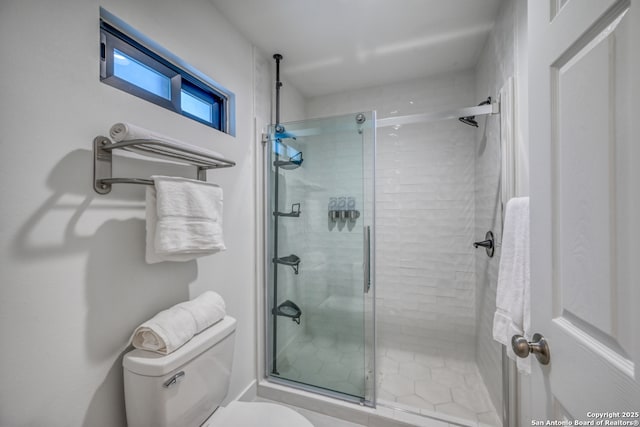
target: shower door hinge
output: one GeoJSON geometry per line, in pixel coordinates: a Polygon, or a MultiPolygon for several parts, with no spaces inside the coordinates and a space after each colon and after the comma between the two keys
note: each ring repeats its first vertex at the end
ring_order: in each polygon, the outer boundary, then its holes
{"type": "Polygon", "coordinates": [[[266,144],[269,140],[269,134],[265,133],[262,133],[261,143],[266,144]]]}

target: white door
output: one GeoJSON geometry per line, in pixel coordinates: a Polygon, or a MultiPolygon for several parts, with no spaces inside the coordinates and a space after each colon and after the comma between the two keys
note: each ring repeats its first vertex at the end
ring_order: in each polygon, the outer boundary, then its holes
{"type": "Polygon", "coordinates": [[[529,72],[530,130],[532,331],[542,334],[548,341],[551,355],[550,364],[544,366],[532,360],[531,416],[535,420],[593,420],[595,425],[638,425],[640,406],[640,0],[529,0],[529,72]],[[618,412],[598,423],[596,415],[605,411],[618,412]],[[630,420],[632,424],[611,424],[617,419],[630,420]]]}

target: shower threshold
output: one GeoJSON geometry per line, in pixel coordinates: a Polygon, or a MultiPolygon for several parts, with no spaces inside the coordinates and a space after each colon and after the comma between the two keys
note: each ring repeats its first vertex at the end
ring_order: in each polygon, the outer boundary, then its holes
{"type": "MultiPolygon", "coordinates": [[[[325,390],[317,390],[285,380],[270,377],[258,383],[256,393],[258,398],[286,404],[291,406],[338,418],[342,421],[364,426],[375,425],[409,425],[425,427],[440,427],[447,425],[454,427],[477,427],[479,423],[466,421],[459,422],[451,417],[439,417],[427,416],[413,412],[380,404],[373,406],[364,405],[360,399],[349,399],[342,395],[337,395],[325,390]]],[[[486,427],[482,423],[480,427],[486,427]]]]}

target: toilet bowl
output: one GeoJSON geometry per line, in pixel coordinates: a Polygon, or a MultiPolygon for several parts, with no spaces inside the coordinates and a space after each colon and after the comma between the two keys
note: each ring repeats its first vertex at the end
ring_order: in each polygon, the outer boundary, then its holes
{"type": "Polygon", "coordinates": [[[270,403],[258,402],[243,402],[235,401],[224,407],[219,408],[201,427],[233,426],[234,427],[280,427],[284,426],[307,427],[313,427],[313,425],[303,416],[291,409],[280,405],[270,403]]]}
{"type": "Polygon", "coordinates": [[[271,427],[287,425],[299,427],[314,427],[307,419],[290,408],[271,403],[234,401],[224,407],[220,407],[228,392],[232,366],[236,320],[229,315],[219,322],[197,335],[173,353],[163,355],[139,349],[133,350],[124,355],[123,362],[126,412],[128,427],[271,427]]]}

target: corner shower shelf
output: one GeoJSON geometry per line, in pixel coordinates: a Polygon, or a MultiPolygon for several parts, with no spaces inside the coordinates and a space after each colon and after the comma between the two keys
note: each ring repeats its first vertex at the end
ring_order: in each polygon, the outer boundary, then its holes
{"type": "Polygon", "coordinates": [[[126,183],[152,185],[154,180],[138,178],[112,178],[112,150],[121,149],[143,155],[194,166],[197,168],[197,179],[206,181],[206,170],[230,167],[235,166],[235,162],[224,158],[217,153],[189,145],[149,139],[130,140],[112,143],[108,137],[98,136],[93,140],[94,190],[100,194],[109,194],[112,184],[126,183]]]}
{"type": "Polygon", "coordinates": [[[300,324],[300,318],[302,313],[300,308],[296,304],[289,300],[286,301],[279,305],[278,306],[274,314],[290,318],[298,324],[300,324]]]}
{"type": "Polygon", "coordinates": [[[276,216],[285,217],[299,217],[301,213],[300,207],[300,203],[295,203],[297,204],[292,204],[290,212],[274,212],[275,217],[276,216]]]}
{"type": "Polygon", "coordinates": [[[298,152],[297,154],[291,157],[287,160],[275,160],[273,163],[275,167],[281,168],[287,170],[292,170],[296,169],[300,167],[304,160],[302,157],[302,152],[298,152]]]}
{"type": "Polygon", "coordinates": [[[275,258],[273,261],[278,264],[280,264],[290,266],[293,268],[295,274],[297,275],[299,271],[299,265],[300,261],[301,261],[299,257],[293,254],[288,256],[279,258],[275,258]]]}

